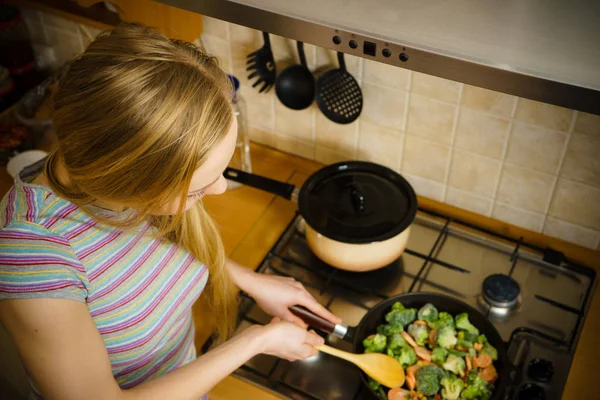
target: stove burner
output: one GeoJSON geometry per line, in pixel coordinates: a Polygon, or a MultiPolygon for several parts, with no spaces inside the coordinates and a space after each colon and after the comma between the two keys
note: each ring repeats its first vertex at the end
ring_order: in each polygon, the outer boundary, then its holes
{"type": "Polygon", "coordinates": [[[501,274],[496,274],[488,276],[483,282],[482,297],[487,303],[493,307],[503,308],[506,309],[513,308],[518,302],[520,291],[520,286],[514,279],[507,275],[501,274]]]}
{"type": "Polygon", "coordinates": [[[530,378],[540,382],[548,382],[552,379],[554,372],[554,368],[551,362],[547,360],[536,358],[529,363],[528,374],[530,378]]]}
{"type": "Polygon", "coordinates": [[[520,400],[546,400],[546,394],[543,388],[538,385],[528,383],[521,387],[518,398],[520,400]]]}

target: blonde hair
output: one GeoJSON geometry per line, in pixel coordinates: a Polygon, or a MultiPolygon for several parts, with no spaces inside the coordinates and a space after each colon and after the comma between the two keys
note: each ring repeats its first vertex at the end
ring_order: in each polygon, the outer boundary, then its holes
{"type": "Polygon", "coordinates": [[[94,201],[134,210],[133,216],[124,220],[107,219],[93,215],[104,222],[124,228],[134,227],[145,221],[152,223],[160,236],[184,248],[208,266],[211,278],[200,300],[206,317],[203,321],[215,329],[219,340],[224,340],[234,327],[237,312],[236,291],[225,268],[224,249],[216,226],[200,202],[185,212],[184,207],[192,175],[207,158],[210,152],[226,135],[234,119],[231,103],[232,88],[227,75],[218,67],[218,61],[193,44],[170,39],[153,29],[136,24],[124,24],[98,36],[79,57],[72,61],[67,73],[60,81],[54,100],[53,122],[58,140],[58,147],[50,153],[44,170],[51,187],[57,194],[83,208],[94,201]],[[155,216],[158,209],[179,196],[182,200],[177,213],[172,216],[155,216]],[[57,164],[66,170],[68,181],[61,183],[56,175],[57,164]]]}

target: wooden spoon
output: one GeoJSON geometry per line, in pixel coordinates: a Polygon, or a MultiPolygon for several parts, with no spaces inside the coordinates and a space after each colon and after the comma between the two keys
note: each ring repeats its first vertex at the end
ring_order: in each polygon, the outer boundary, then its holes
{"type": "Polygon", "coordinates": [[[369,376],[385,386],[392,388],[401,387],[405,381],[405,376],[404,371],[400,363],[395,359],[387,355],[379,353],[357,354],[347,352],[325,345],[317,346],[317,350],[348,361],[354,364],[360,368],[369,376]]]}

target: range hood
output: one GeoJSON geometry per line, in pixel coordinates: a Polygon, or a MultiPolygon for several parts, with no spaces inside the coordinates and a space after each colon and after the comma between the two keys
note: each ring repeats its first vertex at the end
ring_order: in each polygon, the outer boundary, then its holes
{"type": "Polygon", "coordinates": [[[600,115],[600,1],[592,0],[388,0],[157,0],[163,3],[212,17],[357,56],[489,89],[600,115]]]}

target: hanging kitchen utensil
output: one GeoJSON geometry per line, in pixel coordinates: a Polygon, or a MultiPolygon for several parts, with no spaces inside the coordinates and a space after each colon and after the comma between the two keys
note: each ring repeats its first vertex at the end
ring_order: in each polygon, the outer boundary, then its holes
{"type": "MultiPolygon", "coordinates": [[[[500,400],[504,398],[505,391],[515,367],[508,361],[505,343],[495,327],[486,316],[468,304],[449,296],[433,293],[417,292],[419,293],[406,293],[391,297],[379,303],[368,311],[362,318],[356,327],[349,327],[343,324],[336,325],[320,317],[303,307],[297,306],[290,307],[290,311],[314,328],[330,333],[347,341],[353,343],[353,353],[359,354],[364,353],[363,339],[377,332],[378,325],[386,324],[385,315],[392,309],[392,305],[396,302],[400,302],[407,308],[420,308],[430,302],[440,311],[444,311],[454,315],[467,313],[470,321],[480,332],[485,335],[489,343],[497,349],[498,357],[493,363],[498,373],[498,377],[494,384],[495,389],[490,400],[500,400]]],[[[368,384],[367,374],[362,373],[363,383],[369,390],[372,399],[381,399],[368,384]]]]}
{"type": "Polygon", "coordinates": [[[228,168],[224,174],[225,178],[245,184],[298,202],[299,210],[306,223],[306,239],[311,249],[316,256],[331,266],[354,272],[374,270],[388,265],[399,258],[406,247],[410,231],[410,226],[415,217],[417,209],[417,200],[414,190],[402,176],[388,168],[374,163],[358,161],[351,161],[334,164],[321,169],[309,177],[300,189],[290,184],[228,168]]]}
{"type": "Polygon", "coordinates": [[[358,118],[362,110],[363,104],[362,92],[358,83],[351,74],[347,72],[343,52],[337,52],[340,69],[331,70],[325,73],[317,80],[316,87],[316,100],[319,107],[323,114],[329,119],[337,123],[346,124],[353,122],[358,118]]]}
{"type": "Polygon", "coordinates": [[[246,70],[249,72],[254,71],[247,77],[250,80],[258,76],[258,80],[251,87],[255,87],[262,83],[263,85],[258,92],[267,92],[275,84],[276,78],[276,68],[274,59],[270,44],[269,34],[266,32],[262,32],[264,43],[263,47],[247,56],[248,57],[246,70]]]}
{"type": "Polygon", "coordinates": [[[313,76],[308,68],[304,51],[303,42],[297,41],[297,48],[300,60],[300,63],[289,67],[278,75],[275,88],[278,99],[287,107],[296,110],[301,110],[310,106],[314,100],[315,94],[315,81],[313,76]]]}

